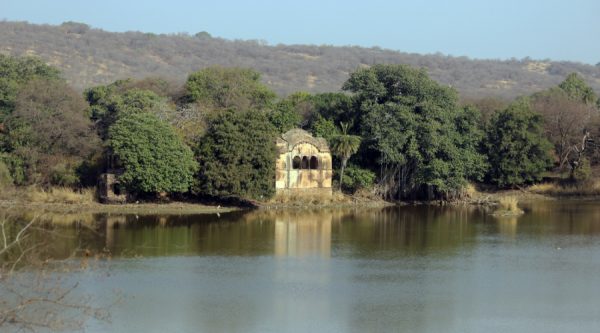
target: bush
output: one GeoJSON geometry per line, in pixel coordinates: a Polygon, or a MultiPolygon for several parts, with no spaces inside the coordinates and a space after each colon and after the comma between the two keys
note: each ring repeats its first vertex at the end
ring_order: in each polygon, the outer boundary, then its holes
{"type": "Polygon", "coordinates": [[[210,122],[206,135],[201,138],[195,150],[196,157],[200,166],[200,170],[194,191],[200,194],[212,196],[233,196],[263,200],[271,197],[275,191],[275,166],[276,152],[275,143],[276,129],[268,121],[264,113],[257,111],[237,112],[230,109],[216,114],[210,122]]]}
{"type": "Polygon", "coordinates": [[[9,170],[5,163],[0,160],[0,189],[6,188],[7,187],[13,185],[13,180],[12,178],[9,170]]]}
{"type": "Polygon", "coordinates": [[[504,110],[494,113],[487,129],[487,136],[485,145],[490,167],[488,174],[489,181],[501,187],[508,187],[533,183],[542,179],[543,173],[552,166],[552,161],[549,153],[552,149],[552,145],[544,136],[541,116],[531,111],[530,102],[526,99],[520,99],[504,110]]]}
{"type": "Polygon", "coordinates": [[[353,193],[361,189],[367,189],[372,187],[374,183],[376,177],[375,173],[370,170],[361,168],[353,165],[351,165],[346,168],[344,175],[343,182],[343,188],[353,193]]]}
{"type": "Polygon", "coordinates": [[[589,159],[585,158],[582,158],[579,165],[573,170],[573,180],[579,183],[585,182],[589,180],[592,172],[590,163],[589,159]]]}
{"type": "Polygon", "coordinates": [[[197,165],[193,158],[192,152],[176,134],[172,127],[162,122],[155,115],[148,113],[136,113],[122,116],[109,130],[109,146],[112,152],[122,165],[125,170],[119,179],[131,193],[185,192],[189,189],[193,180],[193,176],[197,169],[197,165]]]}

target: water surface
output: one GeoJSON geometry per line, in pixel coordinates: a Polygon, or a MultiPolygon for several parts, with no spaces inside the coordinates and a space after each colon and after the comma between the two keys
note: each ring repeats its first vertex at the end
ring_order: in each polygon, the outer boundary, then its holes
{"type": "Polygon", "coordinates": [[[76,248],[110,252],[112,259],[89,271],[77,274],[85,291],[101,298],[115,288],[125,293],[125,301],[113,308],[112,324],[91,322],[88,332],[496,332],[600,332],[600,202],[552,202],[527,204],[525,214],[515,218],[496,218],[474,208],[407,207],[378,209],[238,212],[218,215],[175,216],[95,215],[52,216],[53,225],[64,237],[51,249],[54,257],[66,256],[76,248]],[[95,270],[106,270],[108,274],[93,274],[95,270]]]}

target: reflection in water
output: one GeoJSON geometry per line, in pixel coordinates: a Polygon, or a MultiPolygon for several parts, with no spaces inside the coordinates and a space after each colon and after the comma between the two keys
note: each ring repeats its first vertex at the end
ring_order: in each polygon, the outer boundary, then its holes
{"type": "Polygon", "coordinates": [[[298,257],[310,255],[319,255],[327,259],[331,254],[331,233],[333,216],[332,212],[307,213],[305,212],[283,212],[275,215],[275,235],[274,252],[276,256],[282,257],[287,256],[298,257]]]}
{"type": "Polygon", "coordinates": [[[89,331],[200,332],[302,332],[319,331],[342,332],[490,332],[562,332],[567,331],[600,332],[600,288],[597,282],[600,270],[600,204],[596,202],[555,202],[524,204],[525,215],[498,219],[472,207],[408,207],[377,209],[347,209],[308,211],[259,211],[212,215],[171,216],[93,215],[45,216],[47,228],[54,229],[52,257],[67,257],[76,247],[113,253],[110,278],[105,281],[81,281],[84,286],[100,294],[117,287],[132,297],[115,312],[112,327],[92,327],[89,331]]]}

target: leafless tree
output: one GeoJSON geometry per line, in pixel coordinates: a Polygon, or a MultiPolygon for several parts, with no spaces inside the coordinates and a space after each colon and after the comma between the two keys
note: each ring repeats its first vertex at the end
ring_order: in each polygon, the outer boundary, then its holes
{"type": "Polygon", "coordinates": [[[563,170],[567,166],[571,166],[572,169],[576,166],[583,155],[584,151],[589,147],[588,142],[592,139],[590,134],[592,126],[598,118],[598,110],[592,105],[574,100],[568,97],[566,93],[559,89],[551,89],[551,90],[535,95],[533,101],[533,109],[543,115],[545,129],[547,136],[554,145],[558,161],[558,166],[559,170],[563,170]]]}
{"type": "Polygon", "coordinates": [[[36,232],[51,232],[40,226],[40,217],[35,217],[26,222],[21,222],[15,219],[2,216],[0,220],[0,332],[15,332],[47,330],[56,331],[68,331],[83,330],[88,319],[110,320],[109,306],[94,306],[94,300],[88,295],[84,295],[78,289],[79,283],[70,278],[68,274],[87,265],[82,262],[90,260],[86,257],[78,261],[73,259],[57,261],[43,257],[45,243],[32,235],[36,232]]]}

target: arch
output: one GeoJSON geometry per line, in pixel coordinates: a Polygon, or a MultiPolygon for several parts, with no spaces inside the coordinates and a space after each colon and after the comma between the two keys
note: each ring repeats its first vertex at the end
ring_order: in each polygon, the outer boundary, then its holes
{"type": "Polygon", "coordinates": [[[301,168],[304,169],[309,169],[309,160],[307,156],[303,156],[302,161],[302,163],[301,168]]]}
{"type": "Polygon", "coordinates": [[[293,159],[292,164],[292,168],[295,169],[300,169],[301,165],[301,158],[299,156],[295,156],[293,159]]]}
{"type": "Polygon", "coordinates": [[[312,156],[310,159],[310,169],[318,169],[319,167],[319,162],[317,157],[316,156],[312,156]]]}

